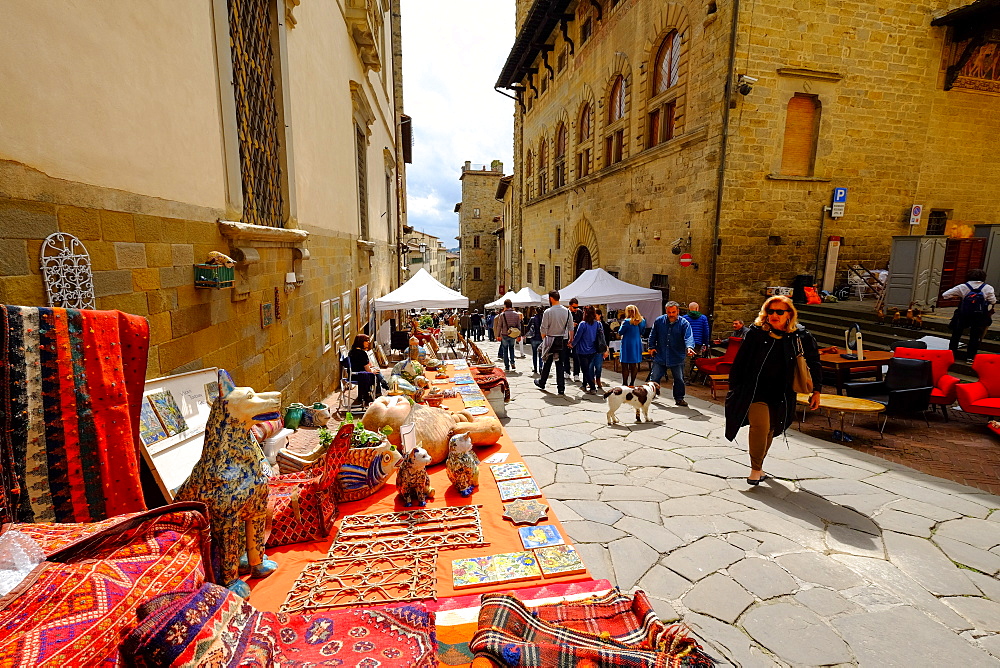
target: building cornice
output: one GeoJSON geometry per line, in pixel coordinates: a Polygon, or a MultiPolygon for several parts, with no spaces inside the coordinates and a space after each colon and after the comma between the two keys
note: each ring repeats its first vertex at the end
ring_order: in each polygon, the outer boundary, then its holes
{"type": "Polygon", "coordinates": [[[571,0],[535,0],[528,12],[505,64],[497,81],[495,87],[513,89],[515,84],[522,81],[560,21],[564,19],[571,0]]]}

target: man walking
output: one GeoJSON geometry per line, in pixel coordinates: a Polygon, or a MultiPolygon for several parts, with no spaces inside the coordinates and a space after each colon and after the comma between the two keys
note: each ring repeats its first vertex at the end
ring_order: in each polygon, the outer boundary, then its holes
{"type": "Polygon", "coordinates": [[[665,314],[655,319],[648,341],[649,351],[653,357],[652,370],[648,379],[658,383],[665,378],[668,368],[673,378],[673,395],[677,406],[685,407],[689,405],[685,400],[684,366],[685,356],[694,356],[694,340],[690,323],[685,319],[679,317],[679,303],[670,300],[665,306],[665,314]]]}
{"type": "Polygon", "coordinates": [[[515,340],[520,340],[521,316],[518,312],[514,310],[510,299],[504,299],[504,310],[494,319],[493,328],[493,334],[500,342],[499,355],[505,366],[505,370],[516,369],[514,353],[514,346],[515,340]],[[511,336],[511,330],[516,330],[516,336],[511,336]]]}
{"type": "Polygon", "coordinates": [[[574,330],[572,313],[559,303],[560,296],[558,291],[553,290],[548,294],[550,306],[543,314],[541,322],[540,333],[543,338],[541,354],[544,361],[540,378],[534,382],[539,389],[544,390],[554,359],[556,364],[556,382],[558,394],[565,395],[565,370],[563,353],[572,343],[574,330]]]}
{"type": "MultiPolygon", "coordinates": [[[[574,383],[580,381],[580,360],[575,350],[567,348],[564,354],[564,368],[567,374],[569,373],[569,357],[572,356],[572,375],[574,383]]],[[[574,330],[583,319],[583,312],[579,307],[578,299],[574,297],[569,300],[569,310],[572,316],[574,330]]]]}

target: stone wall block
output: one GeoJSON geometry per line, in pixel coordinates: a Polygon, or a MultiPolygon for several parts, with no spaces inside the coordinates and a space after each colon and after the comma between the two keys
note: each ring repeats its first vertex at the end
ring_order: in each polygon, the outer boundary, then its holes
{"type": "Polygon", "coordinates": [[[135,242],[135,233],[133,216],[129,213],[115,211],[103,210],[99,212],[102,230],[102,237],[105,241],[118,242],[135,242]]]}
{"type": "Polygon", "coordinates": [[[144,293],[135,293],[130,291],[126,294],[120,294],[97,298],[97,309],[118,310],[131,314],[143,316],[148,316],[148,308],[144,293]]]}
{"type": "Polygon", "coordinates": [[[148,317],[150,332],[150,341],[151,345],[157,345],[169,341],[172,335],[170,314],[166,312],[151,314],[148,317]]]}
{"type": "Polygon", "coordinates": [[[134,214],[135,241],[148,243],[164,241],[174,236],[172,221],[160,217],[140,214],[134,214]]]}
{"type": "Polygon", "coordinates": [[[193,285],[194,279],[193,269],[191,265],[186,266],[168,267],[159,268],[160,274],[160,283],[162,288],[176,288],[183,285],[193,285]]]}
{"type": "Polygon", "coordinates": [[[145,268],[147,265],[145,244],[140,243],[122,242],[115,242],[116,265],[120,269],[128,269],[145,268]]]}
{"type": "Polygon", "coordinates": [[[178,309],[170,312],[172,334],[174,338],[179,338],[200,330],[210,327],[212,325],[211,316],[211,306],[207,305],[197,305],[178,309]]]}
{"type": "Polygon", "coordinates": [[[173,266],[173,262],[172,245],[164,243],[146,243],[146,254],[147,266],[152,267],[166,267],[173,266]]]}
{"type": "Polygon", "coordinates": [[[134,291],[138,292],[157,291],[160,287],[160,274],[158,269],[154,268],[145,268],[143,269],[137,269],[132,271],[133,287],[134,291]]]}
{"type": "Polygon", "coordinates": [[[0,201],[0,229],[5,238],[42,239],[53,233],[59,231],[57,218],[54,206],[44,203],[15,200],[0,201]]]}
{"type": "Polygon", "coordinates": [[[94,271],[93,276],[94,289],[96,297],[106,297],[116,295],[128,294],[133,293],[132,272],[128,270],[115,270],[113,271],[94,271]]]}
{"type": "Polygon", "coordinates": [[[48,306],[42,277],[34,275],[25,276],[8,276],[0,277],[0,303],[13,305],[34,306],[48,306]]]}
{"type": "MultiPolygon", "coordinates": [[[[222,298],[221,292],[228,292],[228,290],[222,291],[209,288],[196,288],[193,284],[193,274],[192,279],[189,283],[177,287],[177,300],[179,308],[183,308],[195,305],[208,304],[216,298],[222,298]]],[[[178,266],[177,270],[184,269],[178,266]]]]}
{"type": "Polygon", "coordinates": [[[101,238],[101,224],[99,211],[92,209],[87,209],[69,206],[59,206],[57,212],[58,223],[60,231],[72,234],[82,240],[97,240],[101,238]]]}
{"type": "MultiPolygon", "coordinates": [[[[195,263],[194,247],[190,244],[172,244],[171,249],[173,266],[179,266],[186,265],[190,267],[195,263]]],[[[199,262],[204,262],[208,257],[199,259],[199,262]]]]}
{"type": "Polygon", "coordinates": [[[0,245],[0,275],[8,276],[21,275],[26,275],[30,273],[28,259],[28,245],[26,240],[10,239],[0,245]]]}
{"type": "Polygon", "coordinates": [[[149,312],[152,314],[158,314],[178,308],[177,289],[160,289],[146,293],[149,312]]]}

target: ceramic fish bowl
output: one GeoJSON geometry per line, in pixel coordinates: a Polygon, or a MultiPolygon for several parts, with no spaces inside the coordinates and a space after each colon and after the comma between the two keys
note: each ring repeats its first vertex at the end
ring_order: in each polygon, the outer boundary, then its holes
{"type": "Polygon", "coordinates": [[[395,447],[384,439],[379,443],[365,447],[351,447],[347,452],[346,458],[339,470],[337,479],[339,490],[338,501],[353,501],[368,497],[381,489],[385,484],[402,457],[395,447]]]}

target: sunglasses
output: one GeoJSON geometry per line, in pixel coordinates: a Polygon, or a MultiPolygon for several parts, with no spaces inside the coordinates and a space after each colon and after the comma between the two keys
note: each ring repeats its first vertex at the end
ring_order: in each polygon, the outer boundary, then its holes
{"type": "Polygon", "coordinates": [[[790,312],[790,309],[777,309],[767,308],[765,310],[767,315],[778,315],[780,316],[790,312]]]}

